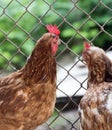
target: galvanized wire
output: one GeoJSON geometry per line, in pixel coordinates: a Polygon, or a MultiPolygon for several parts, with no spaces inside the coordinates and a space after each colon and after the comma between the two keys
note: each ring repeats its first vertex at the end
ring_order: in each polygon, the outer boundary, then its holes
{"type": "MultiPolygon", "coordinates": [[[[0,34],[1,32],[4,36],[4,39],[2,40],[0,44],[0,48],[3,46],[6,41],[7,41],[13,46],[17,49],[17,51],[13,53],[10,59],[9,59],[0,52],[0,57],[4,59],[6,62],[5,66],[3,68],[0,72],[3,73],[7,67],[13,68],[11,69],[14,70],[18,70],[15,68],[17,67],[13,65],[12,61],[18,54],[18,53],[22,55],[26,58],[27,58],[27,56],[23,50],[22,52],[22,47],[29,39],[35,42],[36,42],[37,38],[36,40],[32,35],[33,32],[39,28],[39,26],[41,26],[45,27],[45,22],[44,24],[43,20],[48,14],[51,11],[59,17],[61,18],[61,20],[59,24],[57,26],[61,28],[61,27],[63,24],[67,24],[68,26],[74,30],[74,33],[66,42],[61,40],[62,45],[63,43],[64,48],[57,54],[56,59],[58,59],[67,51],[71,54],[76,58],[77,58],[77,61],[68,69],[64,66],[58,61],[57,62],[57,66],[67,73],[66,74],[63,78],[62,78],[60,82],[57,83],[57,88],[59,92],[63,94],[67,101],[60,109],[56,108],[55,109],[55,110],[57,114],[54,118],[49,120],[51,121],[46,122],[47,125],[49,130],[56,130],[56,128],[52,125],[54,124],[58,124],[57,122],[61,120],[59,119],[60,117],[63,121],[64,122],[70,126],[65,130],[78,130],[79,126],[78,124],[80,117],[78,115],[76,118],[74,114],[74,119],[68,119],[64,113],[63,112],[70,104],[71,103],[75,105],[74,110],[77,112],[75,113],[79,113],[75,110],[75,107],[78,107],[78,103],[74,98],[81,89],[87,90],[86,89],[83,84],[87,81],[87,77],[82,81],[73,75],[71,72],[77,65],[79,61],[82,62],[82,61],[79,54],[78,54],[71,49],[69,45],[72,40],[78,35],[83,39],[86,40],[91,43],[95,41],[96,38],[100,36],[101,33],[105,33],[106,34],[112,39],[112,34],[111,34],[107,31],[106,31],[105,27],[107,24],[108,23],[112,21],[112,17],[106,20],[105,21],[102,25],[100,24],[91,16],[94,11],[100,6],[103,6],[106,10],[111,12],[112,14],[112,8],[111,8],[102,1],[104,0],[99,0],[98,2],[93,9],[89,12],[87,12],[78,5],[78,4],[80,0],[70,0],[69,2],[73,4],[70,10],[67,11],[65,15],[63,15],[54,8],[54,6],[57,2],[57,0],[53,0],[51,3],[49,0],[40,0],[42,1],[48,6],[48,10],[47,8],[44,14],[43,14],[39,17],[33,12],[29,11],[31,10],[29,9],[36,0],[33,0],[29,1],[27,5],[25,5],[24,6],[23,1],[15,0],[22,8],[24,8],[24,12],[16,19],[14,19],[11,15],[7,13],[7,10],[9,7],[14,1],[14,0],[9,0],[6,5],[0,5],[0,8],[2,11],[0,15],[0,17],[4,16],[11,20],[13,23],[12,28],[11,26],[10,30],[6,31],[1,28],[0,29],[0,34]],[[85,37],[80,31],[82,28],[82,27],[86,25],[88,21],[92,21],[97,27],[99,30],[91,40],[85,37]],[[78,10],[83,13],[86,17],[85,22],[84,20],[78,28],[77,28],[71,24],[71,23],[67,18],[74,10],[78,10]],[[78,84],[78,90],[77,88],[75,92],[74,90],[74,94],[70,95],[61,89],[60,86],[68,77],[72,78],[78,84]],[[24,17],[27,13],[31,15],[37,22],[37,24],[33,27],[32,27],[30,31],[25,30],[19,23],[24,17]],[[26,35],[26,38],[19,44],[21,45],[16,45],[16,43],[10,39],[9,35],[12,33],[14,29],[15,29],[18,28],[26,35]]],[[[112,46],[111,46],[106,50],[108,51],[112,49],[112,46]]],[[[62,130],[61,127],[60,130],[62,130]]]]}

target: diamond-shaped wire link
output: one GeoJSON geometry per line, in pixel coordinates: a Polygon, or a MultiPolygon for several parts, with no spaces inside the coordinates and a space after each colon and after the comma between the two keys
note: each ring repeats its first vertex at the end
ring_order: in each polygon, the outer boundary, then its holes
{"type": "MultiPolygon", "coordinates": [[[[78,114],[77,108],[81,98],[85,92],[87,88],[87,70],[85,69],[85,65],[82,61],[81,57],[78,52],[75,52],[72,47],[76,47],[77,43],[86,40],[91,43],[96,41],[97,38],[104,34],[112,41],[112,33],[106,28],[109,23],[112,23],[112,11],[111,4],[109,5],[106,4],[106,1],[102,0],[98,0],[91,10],[87,11],[86,8],[81,7],[80,4],[81,0],[74,0],[66,1],[68,5],[64,7],[65,3],[63,1],[63,8],[61,4],[60,6],[60,1],[54,0],[37,0],[39,1],[33,0],[29,1],[29,0],[9,0],[5,1],[0,1],[0,71],[1,77],[7,71],[15,71],[23,66],[26,62],[26,58],[30,55],[31,51],[35,44],[37,39],[45,32],[45,25],[50,23],[51,24],[56,24],[60,29],[65,27],[62,32],[68,29],[72,30],[72,36],[67,36],[61,39],[62,47],[56,56],[57,62],[57,80],[58,78],[57,85],[57,99],[55,111],[53,116],[46,122],[46,126],[44,130],[79,130],[79,122],[80,118],[78,114]],[[99,8],[104,9],[111,14],[104,21],[101,25],[98,20],[93,17],[93,14],[97,13],[99,8]],[[84,30],[88,23],[90,23],[95,26],[96,26],[97,30],[93,37],[89,38],[84,34],[82,30],[84,30]],[[75,18],[75,14],[77,11],[79,14],[79,18],[75,18]],[[19,61],[23,60],[23,64],[19,65],[19,61]],[[81,21],[82,15],[86,18],[81,21]],[[79,21],[79,25],[76,24],[75,21],[79,21]],[[26,48],[28,45],[30,49],[26,50],[26,48]],[[73,21],[71,21],[71,17],[74,17],[73,21]],[[69,87],[70,91],[66,91],[69,87]],[[65,58],[66,54],[69,57],[65,58]],[[46,22],[46,18],[47,19],[49,23],[46,22]],[[62,11],[66,8],[65,12],[62,11]],[[6,21],[8,22],[4,22],[4,18],[6,21]],[[30,18],[31,22],[28,22],[30,18]],[[41,11],[38,9],[42,8],[41,11]],[[71,42],[73,44],[71,47],[71,42]],[[70,111],[65,111],[69,109],[70,111]],[[20,10],[17,8],[20,7],[20,10]],[[49,22],[52,21],[52,23],[49,22]],[[72,108],[72,113],[71,110],[72,108]]],[[[105,51],[108,52],[112,50],[112,46],[108,46],[110,47],[105,51]]]]}

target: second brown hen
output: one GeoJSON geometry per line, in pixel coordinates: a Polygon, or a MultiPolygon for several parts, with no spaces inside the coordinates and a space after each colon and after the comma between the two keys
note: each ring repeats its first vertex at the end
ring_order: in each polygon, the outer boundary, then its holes
{"type": "Polygon", "coordinates": [[[0,78],[0,130],[33,130],[39,125],[45,122],[52,114],[54,109],[56,97],[56,66],[55,55],[58,48],[59,42],[59,35],[51,32],[45,34],[38,40],[36,45],[32,53],[25,66],[20,70],[11,74],[10,75],[3,78],[0,78]]]}
{"type": "Polygon", "coordinates": [[[86,43],[85,46],[85,48],[82,55],[83,59],[86,63],[88,68],[88,87],[87,91],[82,99],[81,99],[79,107],[79,113],[81,118],[80,129],[81,130],[112,130],[112,63],[110,59],[108,58],[103,50],[97,47],[93,47],[86,43]]]}

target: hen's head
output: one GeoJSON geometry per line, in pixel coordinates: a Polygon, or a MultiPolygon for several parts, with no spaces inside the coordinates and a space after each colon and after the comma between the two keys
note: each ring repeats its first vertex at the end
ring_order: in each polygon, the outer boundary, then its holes
{"type": "Polygon", "coordinates": [[[82,55],[83,60],[87,63],[87,65],[91,64],[92,63],[93,64],[95,60],[96,62],[96,59],[102,59],[104,57],[105,53],[101,48],[95,46],[91,46],[89,43],[85,42],[84,45],[84,49],[82,55]]]}
{"type": "Polygon", "coordinates": [[[55,55],[58,49],[58,44],[59,46],[60,42],[59,36],[60,32],[56,25],[52,26],[53,25],[47,25],[46,27],[49,32],[44,34],[43,35],[40,39],[39,42],[40,45],[43,46],[47,49],[54,55],[55,55]]]}
{"type": "Polygon", "coordinates": [[[83,61],[85,61],[88,67],[89,71],[90,74],[91,72],[91,77],[92,81],[94,78],[97,82],[106,81],[112,81],[112,64],[111,60],[107,57],[106,53],[100,48],[99,47],[91,46],[89,43],[85,42],[84,45],[84,49],[82,55],[83,61]]]}

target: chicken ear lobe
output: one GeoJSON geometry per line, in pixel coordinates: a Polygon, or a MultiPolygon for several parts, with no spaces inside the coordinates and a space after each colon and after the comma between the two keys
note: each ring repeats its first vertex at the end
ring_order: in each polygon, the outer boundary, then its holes
{"type": "Polygon", "coordinates": [[[105,76],[105,82],[112,82],[112,63],[110,59],[105,55],[104,56],[104,60],[106,65],[105,76]]]}

